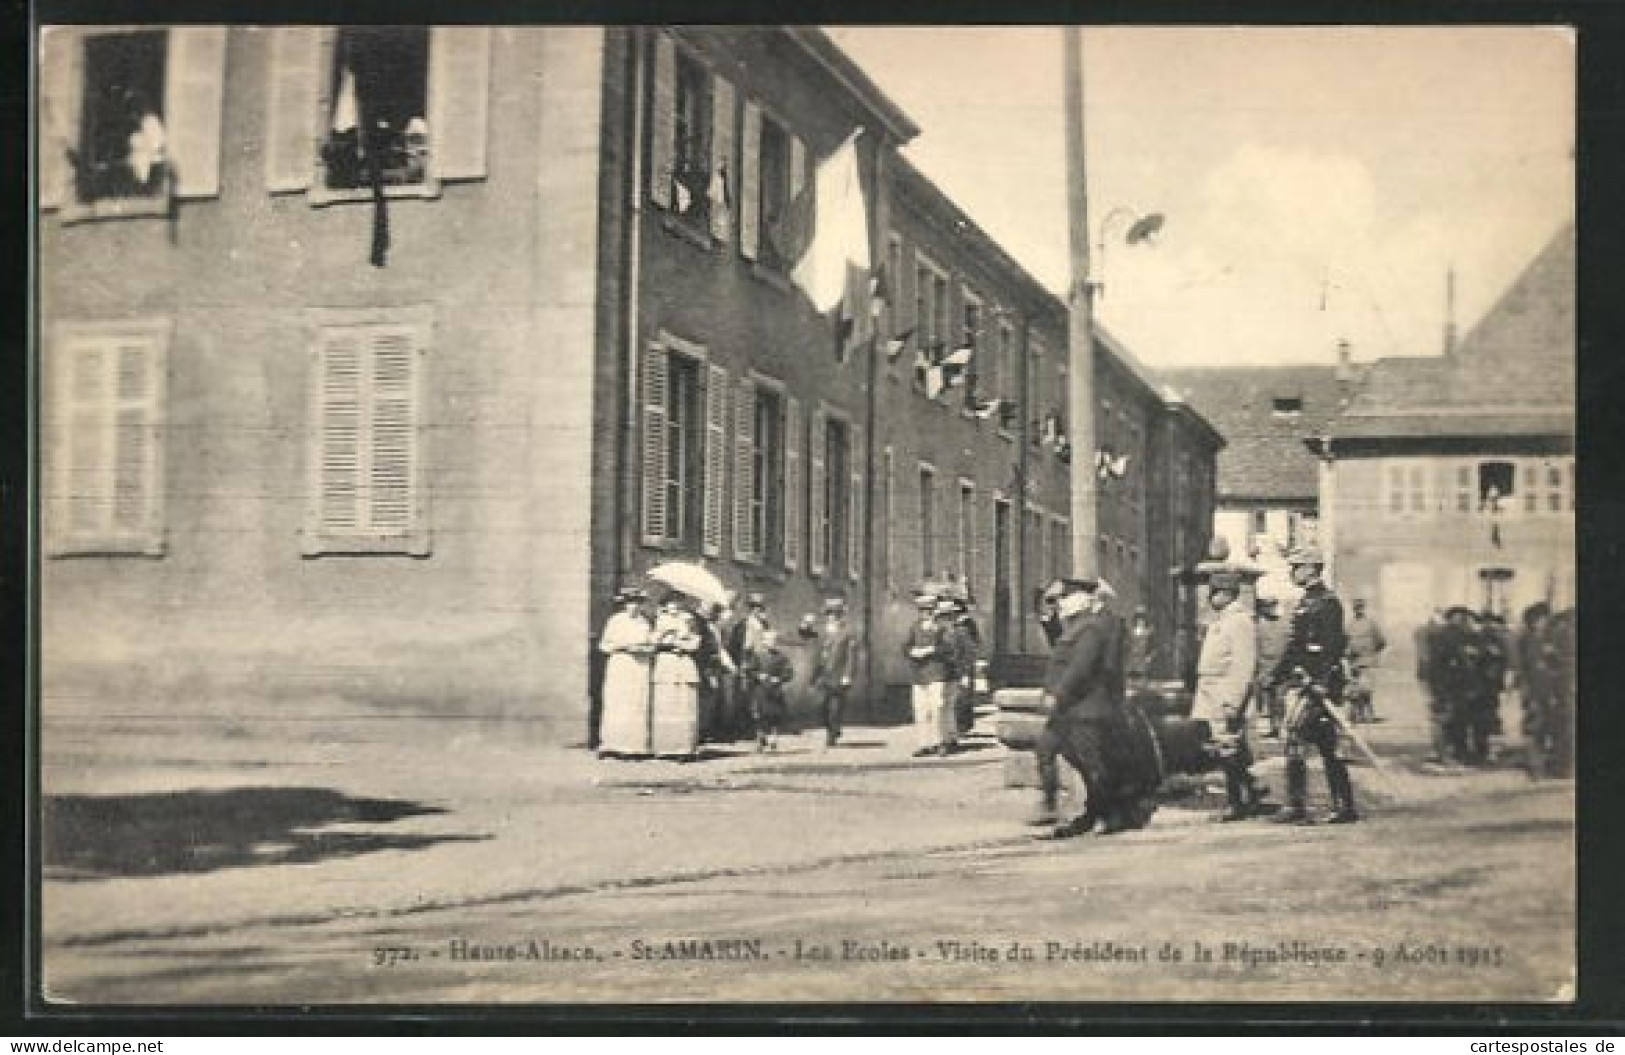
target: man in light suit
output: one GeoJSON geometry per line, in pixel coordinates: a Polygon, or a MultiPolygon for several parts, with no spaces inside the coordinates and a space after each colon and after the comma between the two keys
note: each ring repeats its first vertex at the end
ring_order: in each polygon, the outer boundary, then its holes
{"type": "Polygon", "coordinates": [[[1257,805],[1248,770],[1252,760],[1246,735],[1247,705],[1257,660],[1257,634],[1252,617],[1238,601],[1240,578],[1230,572],[1215,572],[1209,579],[1209,603],[1218,615],[1207,628],[1198,660],[1192,719],[1207,724],[1207,738],[1225,776],[1227,807],[1219,816],[1221,821],[1237,821],[1253,815],[1257,805]]]}

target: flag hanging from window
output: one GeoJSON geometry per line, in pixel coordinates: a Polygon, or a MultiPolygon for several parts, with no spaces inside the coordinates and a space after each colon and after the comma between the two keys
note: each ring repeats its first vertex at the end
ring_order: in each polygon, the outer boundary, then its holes
{"type": "MultiPolygon", "coordinates": [[[[860,177],[855,143],[859,132],[854,132],[817,169],[812,188],[814,199],[811,240],[792,273],[793,280],[806,293],[819,313],[827,313],[849,295],[850,282],[849,268],[855,268],[866,276],[870,267],[867,209],[860,177]]],[[[867,314],[866,307],[851,309],[854,315],[867,314]]]]}

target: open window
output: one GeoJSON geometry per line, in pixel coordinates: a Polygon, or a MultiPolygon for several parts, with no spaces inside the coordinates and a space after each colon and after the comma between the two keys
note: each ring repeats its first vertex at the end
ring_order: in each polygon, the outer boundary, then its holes
{"type": "Polygon", "coordinates": [[[389,197],[435,197],[444,181],[485,178],[492,30],[480,27],[283,27],[272,30],[267,84],[266,181],[271,192],[308,192],[312,204],[371,199],[376,187],[389,197]]]}
{"type": "Polygon", "coordinates": [[[1301,415],[1303,408],[1302,396],[1292,395],[1274,397],[1271,402],[1272,416],[1278,419],[1295,420],[1301,415]]]}
{"type": "Polygon", "coordinates": [[[1485,461],[1478,464],[1478,492],[1479,508],[1481,512],[1496,513],[1510,508],[1509,504],[1514,495],[1516,477],[1514,464],[1506,461],[1485,461]]]}
{"type": "Polygon", "coordinates": [[[321,169],[325,189],[337,191],[422,185],[427,182],[430,127],[428,122],[429,30],[425,27],[345,27],[337,30],[333,62],[326,74],[328,99],[320,149],[321,169]]]}
{"type": "Polygon", "coordinates": [[[169,214],[174,199],[210,197],[217,195],[226,29],[209,27],[151,28],[52,27],[43,36],[40,72],[40,203],[43,208],[61,210],[64,219],[169,214]]]}

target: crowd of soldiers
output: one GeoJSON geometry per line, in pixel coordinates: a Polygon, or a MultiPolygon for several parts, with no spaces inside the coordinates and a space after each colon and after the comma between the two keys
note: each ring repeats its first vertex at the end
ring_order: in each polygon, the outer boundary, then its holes
{"type": "Polygon", "coordinates": [[[1494,612],[1477,613],[1462,605],[1438,612],[1416,632],[1416,676],[1427,697],[1433,737],[1431,763],[1482,765],[1491,761],[1491,738],[1503,733],[1501,705],[1503,691],[1516,686],[1523,701],[1522,729],[1531,773],[1538,777],[1572,775],[1574,638],[1572,609],[1554,613],[1547,602],[1538,602],[1525,609],[1516,633],[1494,612]]]}

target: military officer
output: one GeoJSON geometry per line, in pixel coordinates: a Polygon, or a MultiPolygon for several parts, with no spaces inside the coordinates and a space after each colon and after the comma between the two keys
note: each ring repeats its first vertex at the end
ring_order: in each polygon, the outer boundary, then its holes
{"type": "Polygon", "coordinates": [[[1058,583],[1056,603],[1060,626],[1045,679],[1045,694],[1050,705],[1050,716],[1034,750],[1038,760],[1041,794],[1039,807],[1029,823],[1034,826],[1055,825],[1058,819],[1059,775],[1057,756],[1062,756],[1078,770],[1085,787],[1086,802],[1084,812],[1053,831],[1057,838],[1087,833],[1109,811],[1112,777],[1109,761],[1120,699],[1112,692],[1112,682],[1121,668],[1113,652],[1120,644],[1109,623],[1100,618],[1096,579],[1067,578],[1058,583]]]}
{"type": "Polygon", "coordinates": [[[1285,723],[1284,753],[1286,758],[1287,806],[1275,819],[1287,823],[1306,823],[1307,767],[1305,746],[1317,749],[1323,762],[1333,809],[1326,823],[1352,823],[1358,820],[1348,765],[1338,754],[1339,723],[1329,708],[1341,704],[1343,658],[1346,646],[1341,602],[1322,580],[1324,560],[1317,548],[1305,547],[1288,556],[1293,581],[1303,592],[1294,610],[1286,648],[1270,677],[1272,687],[1288,684],[1302,676],[1309,683],[1289,689],[1285,723]]]}

